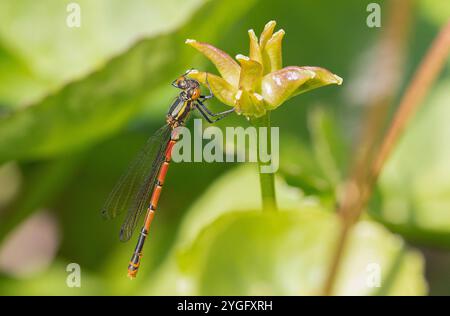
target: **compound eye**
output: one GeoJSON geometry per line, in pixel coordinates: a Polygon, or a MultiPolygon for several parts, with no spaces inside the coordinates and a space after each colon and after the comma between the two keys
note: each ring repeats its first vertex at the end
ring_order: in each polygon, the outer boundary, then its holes
{"type": "Polygon", "coordinates": [[[185,89],[187,85],[186,82],[187,81],[183,78],[179,78],[177,81],[177,86],[182,89],[185,89]]]}

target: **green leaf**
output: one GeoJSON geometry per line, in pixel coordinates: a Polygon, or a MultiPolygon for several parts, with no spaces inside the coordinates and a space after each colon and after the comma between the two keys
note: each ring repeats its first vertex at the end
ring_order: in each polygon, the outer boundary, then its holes
{"type": "Polygon", "coordinates": [[[441,26],[445,25],[448,21],[450,14],[450,2],[446,1],[421,0],[416,4],[421,8],[416,11],[423,15],[435,24],[441,26]]]}
{"type": "Polygon", "coordinates": [[[210,40],[214,38],[241,13],[251,7],[252,1],[230,3],[229,1],[212,1],[202,7],[183,28],[173,33],[143,40],[134,45],[130,50],[107,63],[104,67],[83,79],[70,83],[57,92],[30,106],[0,119],[0,162],[15,159],[27,159],[48,157],[92,144],[121,128],[139,113],[143,106],[151,102],[159,87],[168,85],[180,72],[191,66],[193,54],[184,44],[184,39],[190,35],[201,37],[210,40]],[[225,13],[233,10],[233,15],[225,13]]]}
{"type": "Polygon", "coordinates": [[[332,114],[323,107],[313,107],[308,116],[308,127],[310,139],[310,143],[303,142],[293,137],[284,137],[280,143],[281,147],[280,166],[280,172],[286,180],[288,184],[299,188],[307,195],[311,195],[320,199],[322,203],[327,205],[333,211],[336,201],[339,187],[346,169],[347,155],[348,150],[342,133],[336,125],[332,118],[332,114]]]}
{"type": "Polygon", "coordinates": [[[405,129],[405,134],[400,141],[384,169],[380,179],[379,191],[381,199],[377,205],[372,205],[371,214],[379,220],[412,239],[446,247],[450,247],[450,163],[450,148],[447,143],[450,136],[450,126],[448,122],[450,115],[450,109],[448,105],[450,81],[447,79],[436,87],[424,105],[405,129]]]}
{"type": "Polygon", "coordinates": [[[338,128],[330,113],[323,108],[314,107],[309,116],[308,123],[312,141],[312,145],[314,152],[314,156],[331,186],[336,188],[342,183],[342,176],[345,166],[347,149],[341,132],[338,128]]]}
{"type": "MultiPolygon", "coordinates": [[[[300,295],[321,293],[337,238],[340,222],[333,213],[325,212],[314,200],[300,199],[296,204],[292,198],[292,190],[277,182],[281,212],[267,213],[252,210],[259,204],[257,174],[248,168],[238,168],[218,180],[188,212],[174,247],[166,262],[153,278],[152,284],[141,288],[145,294],[174,295],[300,295]]],[[[420,254],[407,248],[401,240],[376,223],[364,221],[357,225],[352,232],[334,294],[372,295],[381,294],[397,295],[406,294],[426,294],[426,285],[423,275],[423,260],[420,254]],[[375,262],[381,267],[381,288],[371,288],[366,285],[368,276],[367,267],[375,262]]]]}
{"type": "MultiPolygon", "coordinates": [[[[178,251],[177,265],[179,272],[177,283],[185,282],[184,289],[176,290],[170,294],[199,295],[316,295],[321,294],[337,237],[339,220],[332,214],[312,209],[274,213],[250,212],[228,213],[218,219],[204,230],[190,247],[178,251]]],[[[392,235],[379,225],[368,222],[360,222],[351,233],[351,237],[333,294],[338,295],[366,295],[377,294],[380,289],[387,295],[422,295],[426,293],[426,285],[423,273],[423,260],[419,253],[405,249],[402,240],[392,235]],[[380,266],[381,288],[367,286],[369,276],[368,269],[374,265],[380,266]],[[400,253],[401,261],[397,262],[400,253]]]]}
{"type": "Polygon", "coordinates": [[[0,40],[0,116],[4,115],[3,111],[7,113],[11,111],[19,104],[29,104],[31,101],[36,99],[48,86],[46,82],[37,78],[31,71],[26,64],[25,61],[2,45],[0,40]]]}
{"type": "MultiPolygon", "coordinates": [[[[122,1],[96,0],[98,1],[81,0],[76,2],[80,8],[80,27],[71,28],[66,23],[67,18],[75,13],[66,9],[69,2],[51,0],[37,1],[28,0],[16,1],[6,0],[0,2],[0,42],[15,58],[25,73],[19,78],[21,85],[31,87],[29,93],[20,92],[20,88],[15,80],[1,80],[0,86],[12,88],[12,92],[7,91],[7,100],[17,105],[36,100],[50,91],[55,91],[68,82],[81,77],[101,67],[114,56],[124,52],[137,41],[145,37],[153,37],[171,32],[185,23],[204,1],[200,0],[187,0],[182,2],[175,0],[159,1],[145,0],[129,4],[122,1]]],[[[6,70],[0,62],[0,73],[6,70]]]]}
{"type": "Polygon", "coordinates": [[[285,178],[287,183],[292,186],[297,187],[303,191],[307,195],[311,195],[319,197],[323,197],[325,195],[330,195],[333,190],[333,188],[327,178],[320,166],[314,152],[310,146],[292,136],[285,136],[281,142],[280,163],[280,168],[279,173],[285,178]]]}
{"type": "MultiPolygon", "coordinates": [[[[179,238],[180,243],[188,243],[195,238],[203,228],[211,223],[221,215],[231,210],[241,210],[256,209],[261,207],[261,200],[259,182],[259,177],[257,171],[258,167],[256,163],[251,165],[243,165],[233,169],[211,184],[207,192],[193,204],[190,211],[188,211],[185,219],[180,229],[179,238]],[[234,197],[231,200],[230,196],[234,197]]],[[[280,205],[288,208],[297,205],[316,205],[313,201],[303,200],[301,192],[295,188],[287,186],[282,179],[276,178],[275,184],[277,191],[277,198],[280,205]]]]}

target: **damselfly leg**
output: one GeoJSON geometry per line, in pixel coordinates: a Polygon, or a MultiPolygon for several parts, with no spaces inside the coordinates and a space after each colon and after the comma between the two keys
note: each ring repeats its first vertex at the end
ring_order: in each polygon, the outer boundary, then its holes
{"type": "Polygon", "coordinates": [[[206,96],[202,95],[195,101],[196,103],[196,107],[204,118],[210,123],[214,123],[224,118],[235,111],[235,108],[230,109],[225,111],[215,113],[211,112],[208,108],[204,103],[205,101],[214,97],[214,95],[211,88],[209,83],[207,73],[206,76],[205,80],[210,94],[206,96]]]}
{"type": "Polygon", "coordinates": [[[202,101],[198,100],[197,101],[195,105],[196,107],[204,118],[210,123],[214,123],[224,118],[235,111],[235,108],[230,109],[222,112],[214,113],[212,112],[206,107],[202,101]]]}

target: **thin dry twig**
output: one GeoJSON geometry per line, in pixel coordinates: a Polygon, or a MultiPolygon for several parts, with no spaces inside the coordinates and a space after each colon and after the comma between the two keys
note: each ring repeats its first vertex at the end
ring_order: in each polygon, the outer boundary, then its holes
{"type": "MultiPolygon", "coordinates": [[[[338,210],[343,225],[338,239],[336,251],[331,264],[328,277],[325,286],[324,294],[331,295],[342,258],[349,231],[360,215],[364,207],[370,198],[372,191],[384,164],[389,156],[405,128],[406,124],[422,103],[421,103],[442,69],[450,52],[450,21],[441,31],[434,41],[431,47],[420,65],[402,98],[397,112],[380,146],[368,146],[379,149],[374,159],[367,153],[361,157],[360,161],[357,165],[351,179],[347,184],[345,188],[342,202],[338,210]]],[[[401,7],[393,8],[395,17],[395,10],[401,7]]],[[[374,136],[370,139],[374,142],[374,136]]]]}
{"type": "Polygon", "coordinates": [[[385,137],[378,155],[371,171],[373,180],[376,180],[384,164],[404,129],[409,120],[421,104],[444,65],[450,53],[450,20],[436,38],[416,73],[409,87],[400,102],[399,109],[396,114],[389,130],[385,137]]]}

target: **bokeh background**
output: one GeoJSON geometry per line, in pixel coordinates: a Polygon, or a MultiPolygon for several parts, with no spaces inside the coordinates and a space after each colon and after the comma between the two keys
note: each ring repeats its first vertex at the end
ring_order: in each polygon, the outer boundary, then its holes
{"type": "MultiPolygon", "coordinates": [[[[352,165],[366,114],[384,97],[389,98],[388,116],[392,115],[401,94],[437,32],[450,17],[450,2],[443,0],[392,1],[264,0],[192,0],[76,1],[81,7],[81,28],[70,28],[66,25],[68,1],[0,1],[0,295],[219,295],[321,295],[338,233],[335,203],[352,165]],[[344,78],[344,85],[323,88],[294,98],[272,113],[272,125],[280,127],[281,165],[276,178],[280,212],[262,214],[256,164],[218,163],[172,163],[137,280],[129,281],[125,271],[136,240],[121,244],[118,237],[121,220],[104,221],[99,212],[115,182],[148,137],[164,122],[164,115],[176,92],[169,83],[190,67],[216,72],[205,58],[183,43],[187,37],[211,43],[232,55],[248,53],[247,29],[253,28],[258,34],[270,19],[286,31],[283,49],[284,65],[307,65],[324,67],[344,78]],[[373,29],[366,25],[368,3],[381,4],[382,27],[373,29]],[[81,268],[81,287],[67,287],[67,264],[76,262],[81,268]]],[[[450,132],[450,74],[448,63],[383,170],[374,198],[351,233],[332,293],[339,295],[450,295],[450,132]],[[371,287],[366,284],[374,265],[380,268],[381,287],[371,287]]],[[[220,122],[219,126],[249,126],[244,117],[236,116],[220,122]]],[[[215,111],[226,107],[213,100],[211,106],[215,111]]]]}

